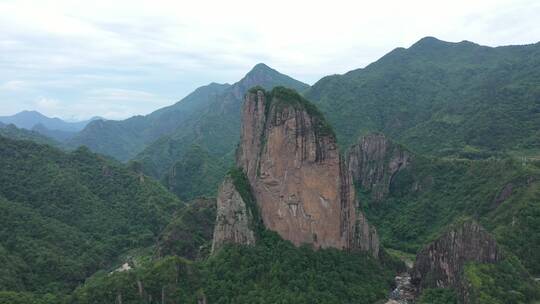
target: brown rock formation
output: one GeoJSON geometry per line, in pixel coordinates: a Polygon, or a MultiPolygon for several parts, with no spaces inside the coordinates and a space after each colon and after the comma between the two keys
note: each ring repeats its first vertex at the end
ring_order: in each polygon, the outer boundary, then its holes
{"type": "Polygon", "coordinates": [[[245,244],[254,244],[256,240],[254,231],[252,230],[253,224],[253,215],[235,186],[232,178],[228,175],[220,187],[217,199],[217,212],[212,245],[212,252],[216,251],[226,243],[245,244]]]}
{"type": "Polygon", "coordinates": [[[407,166],[411,159],[411,154],[405,149],[389,140],[383,134],[370,134],[359,139],[359,142],[351,147],[347,154],[349,169],[352,174],[354,181],[365,189],[371,190],[372,198],[376,201],[381,201],[389,192],[391,182],[396,173],[407,166]]]}
{"type": "Polygon", "coordinates": [[[357,239],[355,228],[368,229],[359,233],[374,241],[357,247],[370,250],[376,239],[376,233],[362,216],[361,225],[356,225],[357,207],[352,180],[345,164],[338,151],[334,134],[318,110],[294,91],[279,86],[270,93],[260,90],[251,90],[246,96],[242,115],[243,123],[240,146],[237,154],[237,166],[242,168],[247,176],[259,208],[264,225],[297,245],[306,243],[318,248],[333,247],[343,249],[353,249],[358,240],[366,241],[364,236],[357,239]]]}
{"type": "Polygon", "coordinates": [[[411,274],[413,284],[417,286],[419,292],[426,288],[432,288],[439,287],[444,288],[451,287],[456,289],[462,297],[462,301],[467,302],[466,291],[463,285],[462,275],[464,266],[467,262],[490,263],[498,262],[502,257],[501,252],[498,247],[494,238],[479,225],[473,221],[467,221],[451,230],[426,247],[417,255],[415,264],[411,274]]]}

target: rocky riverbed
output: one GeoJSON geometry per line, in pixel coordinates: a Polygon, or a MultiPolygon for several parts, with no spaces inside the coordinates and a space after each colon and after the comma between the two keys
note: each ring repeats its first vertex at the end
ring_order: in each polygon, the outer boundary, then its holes
{"type": "Polygon", "coordinates": [[[414,288],[411,283],[411,278],[409,273],[403,273],[395,277],[395,281],[396,285],[395,289],[390,292],[388,302],[387,300],[386,304],[406,304],[413,303],[414,297],[414,288]]]}

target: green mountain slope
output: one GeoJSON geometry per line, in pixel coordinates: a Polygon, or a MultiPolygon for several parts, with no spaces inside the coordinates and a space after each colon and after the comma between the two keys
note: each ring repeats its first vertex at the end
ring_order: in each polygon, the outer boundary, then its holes
{"type": "Polygon", "coordinates": [[[156,246],[156,256],[163,257],[170,255],[174,255],[186,258],[192,260],[206,258],[210,252],[211,247],[216,216],[216,199],[208,199],[200,198],[190,202],[185,208],[178,211],[174,218],[165,228],[159,236],[156,246]]]}
{"type": "Polygon", "coordinates": [[[61,145],[60,143],[53,139],[35,131],[28,130],[26,129],[18,128],[13,124],[5,125],[0,123],[0,136],[4,136],[4,137],[13,139],[22,140],[27,140],[35,142],[41,144],[46,144],[51,146],[60,147],[61,145]]]}
{"type": "Polygon", "coordinates": [[[169,190],[177,195],[181,199],[186,201],[197,197],[212,195],[217,191],[217,187],[228,169],[225,165],[230,161],[211,156],[208,152],[198,146],[192,146],[182,155],[166,173],[163,177],[163,183],[169,190]]]}
{"type": "Polygon", "coordinates": [[[230,85],[224,84],[217,84],[213,83],[199,88],[174,105],[160,109],[146,116],[135,116],[125,120],[120,121],[106,120],[98,120],[91,123],[74,137],[68,141],[68,145],[74,148],[83,145],[89,147],[92,151],[111,156],[122,161],[126,161],[132,158],[149,144],[160,137],[173,131],[178,127],[181,121],[192,115],[201,111],[219,94],[230,85]]]}
{"type": "Polygon", "coordinates": [[[365,68],[352,71],[345,74],[325,77],[310,88],[304,95],[319,107],[335,128],[341,145],[346,148],[360,135],[376,131],[382,132],[417,152],[438,155],[457,155],[463,152],[470,154],[487,154],[499,151],[539,151],[540,137],[540,44],[491,48],[464,41],[457,44],[426,37],[407,49],[398,48],[365,68]]]}
{"type": "Polygon", "coordinates": [[[0,261],[5,262],[0,273],[0,290],[66,293],[79,284],[87,277],[99,269],[110,267],[125,250],[150,245],[172,217],[173,212],[182,205],[175,196],[168,192],[157,182],[129,170],[122,165],[81,148],[71,153],[66,153],[49,146],[36,144],[28,141],[19,141],[0,137],[0,261]]]}

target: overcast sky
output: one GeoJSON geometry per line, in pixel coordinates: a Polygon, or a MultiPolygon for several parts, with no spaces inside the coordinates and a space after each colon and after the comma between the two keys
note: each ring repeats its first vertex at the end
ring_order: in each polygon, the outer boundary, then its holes
{"type": "Polygon", "coordinates": [[[0,0],[0,115],[10,115],[22,110],[36,110],[48,115],[74,120],[98,115],[111,119],[119,119],[138,114],[144,114],[177,101],[198,87],[211,82],[232,83],[238,80],[256,63],[262,62],[299,80],[312,84],[325,75],[340,73],[366,66],[396,47],[408,47],[423,36],[432,36],[448,41],[467,40],[491,46],[540,42],[540,0],[420,1],[337,1],[296,0],[242,1],[157,1],[116,0],[54,1],[0,0]]]}

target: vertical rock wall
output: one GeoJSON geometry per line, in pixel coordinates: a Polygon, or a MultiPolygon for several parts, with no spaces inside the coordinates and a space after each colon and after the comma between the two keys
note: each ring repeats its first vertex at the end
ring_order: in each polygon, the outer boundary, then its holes
{"type": "MultiPolygon", "coordinates": [[[[284,88],[276,88],[270,93],[260,90],[251,90],[246,96],[242,116],[243,124],[239,149],[237,153],[237,166],[243,168],[248,178],[258,205],[264,225],[297,245],[306,243],[318,248],[332,247],[342,249],[350,249],[356,246],[370,250],[373,246],[365,244],[359,245],[365,238],[356,238],[357,228],[364,229],[369,226],[364,218],[363,225],[357,225],[357,207],[352,179],[345,163],[339,153],[334,135],[322,116],[311,104],[295,92],[284,88]]],[[[361,230],[360,234],[372,234],[370,245],[377,240],[376,233],[372,227],[367,230],[361,230]]],[[[376,245],[378,253],[378,241],[376,245]]]]}
{"type": "Polygon", "coordinates": [[[254,244],[256,240],[253,228],[253,215],[237,190],[231,177],[227,175],[219,190],[217,200],[217,213],[212,245],[212,252],[214,252],[227,243],[243,244],[247,245],[254,244]]]}

